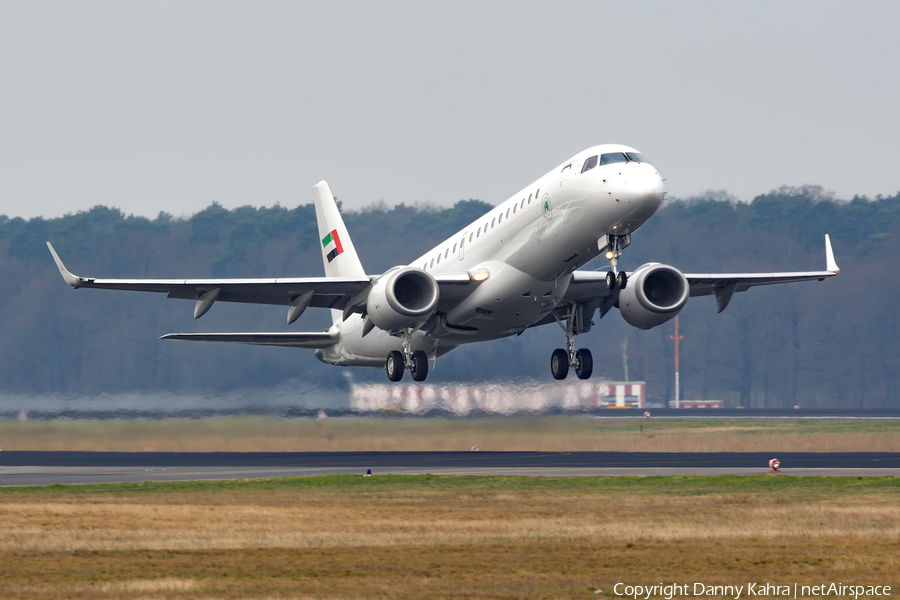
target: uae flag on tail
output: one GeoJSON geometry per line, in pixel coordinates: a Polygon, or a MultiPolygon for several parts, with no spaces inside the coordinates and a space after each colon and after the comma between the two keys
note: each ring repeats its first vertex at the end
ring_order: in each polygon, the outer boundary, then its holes
{"type": "Polygon", "coordinates": [[[334,260],[334,258],[341,254],[343,249],[336,229],[330,232],[322,241],[323,248],[329,263],[334,260]]]}

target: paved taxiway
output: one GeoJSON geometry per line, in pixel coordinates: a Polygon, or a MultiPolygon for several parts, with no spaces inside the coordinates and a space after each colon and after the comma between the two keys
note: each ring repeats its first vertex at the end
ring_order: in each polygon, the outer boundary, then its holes
{"type": "MultiPolygon", "coordinates": [[[[419,474],[563,476],[756,474],[769,472],[768,461],[774,455],[757,452],[559,452],[314,452],[310,453],[172,452],[37,452],[0,452],[0,486],[190,480],[274,477],[294,475],[316,475],[340,473],[362,473],[371,468],[375,474],[419,474]]],[[[783,473],[793,475],[864,476],[883,475],[900,475],[900,453],[829,453],[779,453],[783,473]]]]}

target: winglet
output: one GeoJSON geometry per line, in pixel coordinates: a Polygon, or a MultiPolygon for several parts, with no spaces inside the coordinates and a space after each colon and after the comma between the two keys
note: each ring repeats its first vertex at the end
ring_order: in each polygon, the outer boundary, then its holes
{"type": "Polygon", "coordinates": [[[75,276],[66,268],[56,252],[50,242],[46,242],[52,256],[65,282],[72,287],[77,289],[83,283],[87,283],[88,280],[75,276]]]}
{"type": "Polygon", "coordinates": [[[825,236],[826,264],[826,270],[837,274],[840,270],[836,263],[831,242],[830,237],[827,233],[825,236]]]}

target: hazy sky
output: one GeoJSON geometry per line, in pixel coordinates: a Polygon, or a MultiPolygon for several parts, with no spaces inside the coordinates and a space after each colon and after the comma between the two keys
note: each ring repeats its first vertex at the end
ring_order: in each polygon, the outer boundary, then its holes
{"type": "Polygon", "coordinates": [[[463,2],[185,2],[0,2],[0,215],[57,216],[103,204],[141,215],[189,215],[216,201],[226,206],[280,204],[289,208],[312,201],[311,186],[325,178],[346,206],[427,202],[446,206],[466,197],[498,203],[581,149],[612,141],[638,147],[660,170],[672,195],[685,196],[723,187],[745,201],[780,185],[818,184],[842,197],[900,191],[898,93],[900,70],[900,2],[880,2],[614,2],[463,2]]]}

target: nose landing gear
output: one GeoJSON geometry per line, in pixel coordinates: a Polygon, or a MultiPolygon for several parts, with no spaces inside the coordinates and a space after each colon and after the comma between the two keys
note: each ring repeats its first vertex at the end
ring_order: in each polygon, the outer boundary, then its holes
{"type": "Polygon", "coordinates": [[[624,272],[619,272],[617,266],[618,258],[622,255],[621,251],[630,244],[630,234],[625,235],[606,235],[606,246],[608,249],[604,256],[610,261],[611,271],[607,273],[606,282],[610,292],[616,288],[625,289],[627,282],[627,274],[624,272]]]}
{"type": "Polygon", "coordinates": [[[622,271],[615,273],[611,271],[606,274],[606,284],[610,292],[616,289],[623,289],[626,287],[628,278],[626,273],[622,271]]]}
{"type": "Polygon", "coordinates": [[[566,349],[555,349],[551,356],[551,373],[554,379],[561,380],[566,378],[570,367],[574,368],[578,379],[586,379],[591,378],[593,367],[592,355],[589,349],[575,349],[575,332],[577,316],[577,307],[573,304],[566,318],[565,326],[560,319],[554,315],[558,323],[566,333],[566,349]]]}

